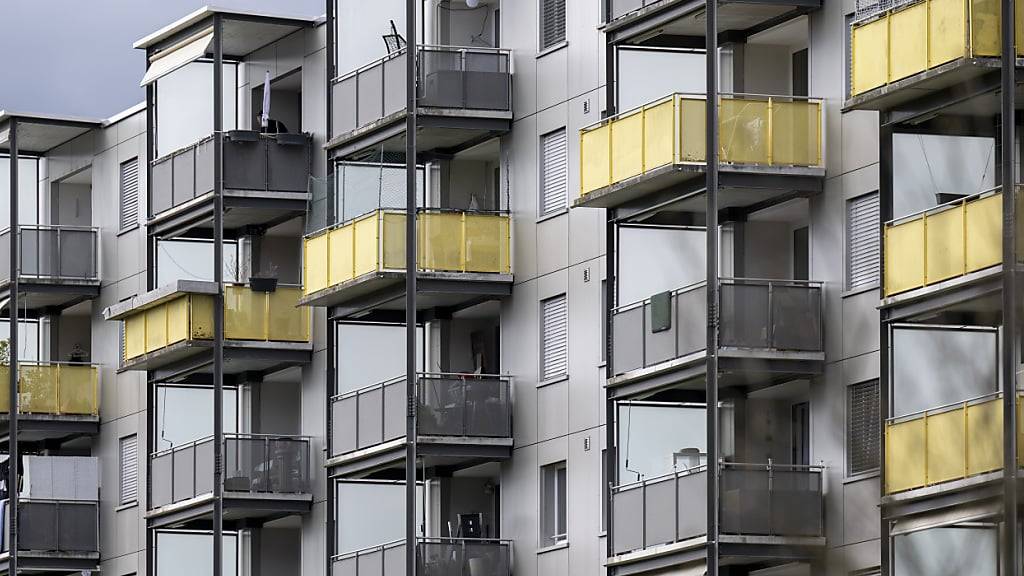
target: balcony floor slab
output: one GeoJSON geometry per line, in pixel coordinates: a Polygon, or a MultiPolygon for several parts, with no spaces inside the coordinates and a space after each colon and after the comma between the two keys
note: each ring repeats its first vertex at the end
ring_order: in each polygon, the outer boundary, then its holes
{"type": "MultiPolygon", "coordinates": [[[[438,468],[457,469],[485,462],[505,460],[512,457],[513,438],[493,438],[430,436],[420,435],[417,439],[417,456],[423,460],[425,466],[438,468]]],[[[325,464],[331,476],[359,477],[377,471],[402,465],[405,457],[405,438],[400,438],[385,443],[329,458],[325,464]]]]}
{"type": "MultiPolygon", "coordinates": [[[[292,515],[306,513],[312,508],[313,494],[252,493],[224,491],[223,499],[224,521],[229,524],[244,520],[258,520],[267,521],[292,515]]],[[[212,519],[213,503],[213,494],[206,494],[194,498],[148,511],[146,517],[150,528],[165,528],[200,525],[212,519]]]]}
{"type": "MultiPolygon", "coordinates": [[[[404,272],[392,271],[379,271],[365,274],[357,278],[337,284],[310,294],[299,300],[300,305],[333,307],[331,317],[347,317],[375,309],[392,310],[404,309],[404,272]]],[[[422,271],[417,273],[417,306],[420,311],[441,307],[458,308],[485,300],[505,297],[511,294],[511,287],[514,279],[511,274],[500,274],[461,272],[428,272],[422,271]]]]}
{"type": "MultiPolygon", "coordinates": [[[[451,154],[511,131],[512,111],[475,110],[419,107],[417,116],[419,129],[416,136],[417,151],[438,151],[451,154]]],[[[361,127],[338,135],[324,146],[332,158],[341,159],[351,157],[372,147],[382,147],[384,151],[405,152],[405,124],[406,112],[402,110],[361,127]]]]}
{"type": "MultiPolygon", "coordinates": [[[[18,414],[18,439],[23,442],[36,442],[69,439],[82,436],[91,436],[99,434],[100,428],[100,416],[88,415],[18,414]]],[[[6,444],[9,439],[8,428],[9,416],[5,413],[0,415],[0,445],[6,444]]]]}
{"type": "MultiPolygon", "coordinates": [[[[55,552],[24,550],[19,550],[18,555],[18,573],[34,573],[39,574],[99,571],[100,561],[100,552],[55,552]]],[[[9,574],[9,553],[5,552],[0,555],[0,574],[9,574]]]]}

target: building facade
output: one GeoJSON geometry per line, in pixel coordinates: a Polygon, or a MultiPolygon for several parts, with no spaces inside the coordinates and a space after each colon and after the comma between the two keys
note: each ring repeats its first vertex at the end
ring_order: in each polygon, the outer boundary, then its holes
{"type": "Polygon", "coordinates": [[[1005,391],[1018,367],[1014,314],[1015,224],[1015,199],[1000,192],[1018,162],[1013,126],[1000,122],[1000,106],[1015,106],[1000,82],[999,4],[941,0],[890,4],[781,0],[706,6],[704,2],[627,0],[329,0],[320,19],[203,8],[141,39],[147,102],[107,120],[0,112],[0,197],[7,199],[0,262],[8,342],[2,368],[11,393],[0,399],[8,460],[2,464],[3,570],[47,573],[389,576],[407,574],[492,576],[749,574],[754,576],[1004,574],[1016,557],[1015,513],[1017,394],[1005,391]]]}

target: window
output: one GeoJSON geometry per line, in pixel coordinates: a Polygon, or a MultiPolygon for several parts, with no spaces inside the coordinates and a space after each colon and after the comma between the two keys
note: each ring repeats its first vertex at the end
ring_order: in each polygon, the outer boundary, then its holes
{"type": "Polygon", "coordinates": [[[541,301],[541,356],[540,379],[544,381],[562,376],[567,373],[567,303],[565,294],[541,301]]]}
{"type": "Polygon", "coordinates": [[[137,435],[130,435],[120,439],[120,504],[126,504],[136,502],[138,493],[138,448],[137,435]]]}
{"type": "Polygon", "coordinates": [[[567,205],[567,164],[566,133],[565,128],[541,136],[541,181],[540,190],[541,190],[539,215],[543,217],[564,210],[567,205]]]}
{"type": "Polygon", "coordinates": [[[125,230],[137,224],[139,207],[138,202],[139,183],[138,176],[138,159],[137,157],[120,164],[119,200],[120,204],[120,230],[125,230]]]}
{"type": "Polygon", "coordinates": [[[542,467],[541,472],[542,485],[541,490],[542,539],[541,546],[550,546],[565,541],[567,537],[566,530],[566,513],[567,509],[566,496],[566,488],[567,472],[566,463],[564,461],[542,467]]]}
{"type": "Polygon", "coordinates": [[[855,475],[876,470],[879,466],[880,442],[879,432],[880,428],[879,387],[878,380],[853,385],[848,388],[847,409],[847,467],[848,475],[855,475]]]}
{"type": "Polygon", "coordinates": [[[541,50],[545,50],[566,41],[566,35],[565,0],[540,0],[541,19],[540,23],[541,33],[541,50]]]}
{"type": "Polygon", "coordinates": [[[847,290],[853,290],[879,283],[879,233],[880,219],[878,191],[867,194],[847,201],[847,275],[847,290]]]}

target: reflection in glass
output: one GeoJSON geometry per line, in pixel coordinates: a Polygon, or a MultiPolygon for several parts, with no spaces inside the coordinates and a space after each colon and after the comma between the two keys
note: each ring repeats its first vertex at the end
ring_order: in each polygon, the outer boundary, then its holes
{"type": "MultiPolygon", "coordinates": [[[[213,436],[213,387],[159,385],[157,389],[157,421],[155,451],[161,451],[207,437],[213,436]]],[[[238,397],[237,389],[225,387],[223,391],[223,410],[224,432],[229,433],[237,432],[238,397]]]]}
{"type": "Polygon", "coordinates": [[[706,409],[704,405],[696,404],[649,402],[619,402],[618,407],[619,484],[657,477],[675,471],[681,471],[705,464],[707,455],[706,432],[706,409]]]}

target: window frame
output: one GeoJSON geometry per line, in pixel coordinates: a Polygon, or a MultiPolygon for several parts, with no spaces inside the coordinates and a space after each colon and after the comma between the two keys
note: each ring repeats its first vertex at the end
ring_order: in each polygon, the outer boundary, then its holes
{"type": "Polygon", "coordinates": [[[539,301],[539,345],[538,380],[541,384],[553,382],[567,378],[569,373],[569,323],[568,319],[569,309],[567,293],[563,292],[539,301]],[[548,340],[545,327],[547,315],[546,304],[558,300],[562,300],[564,309],[562,345],[564,352],[564,370],[551,374],[547,372],[546,344],[548,340]]]}
{"type": "Polygon", "coordinates": [[[561,460],[540,466],[540,509],[539,513],[540,529],[540,540],[539,547],[544,548],[567,545],[568,541],[568,471],[567,460],[561,460]],[[547,488],[549,474],[553,474],[553,480],[554,494],[550,494],[547,488]],[[548,513],[553,513],[553,526],[548,525],[549,520],[548,513]],[[549,497],[554,499],[549,506],[549,497]]]}
{"type": "Polygon", "coordinates": [[[537,25],[538,23],[538,55],[542,55],[560,48],[568,43],[568,0],[538,0],[537,25]],[[547,43],[545,36],[545,4],[548,2],[561,2],[562,21],[561,36],[558,40],[547,43]]]}
{"type": "Polygon", "coordinates": [[[141,178],[139,156],[135,156],[118,164],[118,217],[119,221],[118,231],[123,232],[138,227],[139,223],[141,178]],[[126,219],[126,209],[125,180],[124,175],[125,167],[133,163],[135,166],[135,188],[134,192],[135,196],[135,207],[130,217],[126,219]]]}
{"type": "Polygon", "coordinates": [[[554,217],[567,212],[569,207],[569,166],[568,131],[566,126],[561,127],[541,134],[538,140],[538,178],[537,217],[539,221],[554,217]],[[561,134],[563,141],[562,149],[564,166],[561,196],[558,206],[548,209],[546,202],[546,167],[548,163],[546,153],[546,139],[561,134]]]}
{"type": "Polygon", "coordinates": [[[846,386],[844,402],[845,407],[844,414],[845,420],[844,465],[846,478],[853,479],[875,476],[880,473],[884,449],[883,443],[884,439],[881,433],[881,396],[882,392],[880,378],[874,378],[856,382],[846,386]],[[853,423],[853,394],[856,389],[865,386],[874,386],[876,395],[875,416],[873,424],[869,429],[874,431],[876,437],[875,466],[862,469],[854,470],[852,465],[853,423]]]}
{"type": "Polygon", "coordinates": [[[881,218],[880,191],[874,190],[845,199],[843,219],[844,219],[843,234],[844,239],[843,254],[844,263],[843,270],[843,288],[845,294],[856,293],[877,288],[881,284],[882,265],[879,257],[875,259],[875,267],[872,280],[854,286],[852,282],[852,263],[853,247],[851,235],[851,208],[855,202],[863,201],[871,197],[876,198],[877,206],[876,221],[874,226],[877,245],[876,249],[877,253],[881,254],[883,240],[881,230],[882,223],[881,218]]]}
{"type": "Polygon", "coordinates": [[[119,478],[118,502],[120,506],[124,506],[132,504],[137,504],[139,500],[139,484],[140,479],[139,475],[138,434],[132,433],[119,438],[118,443],[118,480],[119,478]],[[129,441],[134,442],[134,463],[135,483],[133,489],[133,497],[126,499],[125,488],[126,469],[125,448],[125,444],[129,441]]]}

